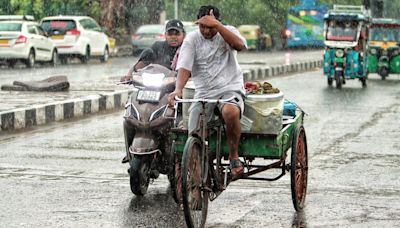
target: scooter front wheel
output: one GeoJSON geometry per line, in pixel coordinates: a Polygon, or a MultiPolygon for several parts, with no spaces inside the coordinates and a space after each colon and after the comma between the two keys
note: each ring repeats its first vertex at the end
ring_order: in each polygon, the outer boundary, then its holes
{"type": "Polygon", "coordinates": [[[130,172],[130,187],[133,194],[141,196],[145,195],[147,191],[149,185],[150,179],[150,168],[152,155],[143,155],[139,156],[135,155],[131,161],[130,164],[131,165],[130,172]]]}

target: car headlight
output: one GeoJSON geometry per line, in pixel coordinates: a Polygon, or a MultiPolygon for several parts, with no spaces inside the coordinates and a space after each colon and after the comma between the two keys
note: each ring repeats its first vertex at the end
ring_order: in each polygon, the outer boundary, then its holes
{"type": "Polygon", "coordinates": [[[377,49],[373,48],[371,50],[370,48],[370,53],[374,55],[378,54],[377,53],[377,49]]]}
{"type": "Polygon", "coordinates": [[[395,56],[399,55],[400,54],[400,50],[398,49],[397,49],[393,51],[392,55],[395,56]]]}
{"type": "Polygon", "coordinates": [[[337,49],[335,53],[336,56],[340,58],[344,56],[344,51],[341,49],[337,49]]]}

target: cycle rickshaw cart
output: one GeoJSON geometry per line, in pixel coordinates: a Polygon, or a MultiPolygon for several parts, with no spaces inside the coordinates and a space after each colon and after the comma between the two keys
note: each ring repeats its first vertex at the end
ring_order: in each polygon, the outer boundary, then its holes
{"type": "MultiPolygon", "coordinates": [[[[231,180],[228,158],[229,152],[224,126],[219,119],[207,123],[205,108],[207,103],[226,103],[233,98],[216,100],[204,99],[180,99],[176,98],[175,111],[179,103],[187,103],[200,102],[203,108],[199,121],[200,132],[188,136],[188,130],[179,126],[172,129],[173,137],[173,143],[172,148],[175,152],[177,158],[181,158],[182,192],[182,202],[186,224],[190,227],[204,227],[206,220],[208,208],[208,202],[216,199],[221,192],[226,189],[229,183],[238,179],[231,180]]],[[[289,108],[284,112],[282,124],[277,134],[253,133],[247,130],[242,130],[239,148],[239,157],[244,160],[245,172],[239,179],[248,180],[274,181],[280,179],[286,172],[290,172],[292,200],[295,210],[299,211],[303,209],[306,195],[308,170],[307,142],[303,122],[305,113],[294,104],[289,104],[289,108]],[[278,176],[270,177],[255,175],[270,169],[280,169],[278,176]],[[288,151],[291,147],[290,163],[286,163],[288,151]]]]}
{"type": "Polygon", "coordinates": [[[330,87],[335,80],[336,87],[340,89],[342,85],[346,83],[346,79],[359,79],[361,82],[363,87],[366,87],[367,73],[367,55],[368,53],[366,49],[369,18],[369,12],[362,6],[334,5],[334,8],[324,15],[324,22],[325,51],[323,57],[324,64],[323,68],[323,72],[327,77],[327,82],[330,87]]]}

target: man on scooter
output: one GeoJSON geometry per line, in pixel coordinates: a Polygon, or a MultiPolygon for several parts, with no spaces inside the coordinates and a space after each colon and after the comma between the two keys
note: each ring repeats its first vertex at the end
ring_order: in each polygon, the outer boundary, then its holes
{"type": "MultiPolygon", "coordinates": [[[[127,81],[132,79],[132,73],[137,71],[137,70],[141,69],[150,64],[159,64],[168,68],[168,69],[172,69],[173,60],[177,51],[180,47],[183,41],[185,36],[185,32],[183,24],[180,20],[172,19],[166,24],[165,41],[157,41],[149,48],[144,50],[141,54],[137,63],[128,71],[127,75],[121,78],[121,81],[127,81]]],[[[129,161],[127,155],[122,159],[122,163],[126,163],[129,161]]],[[[133,138],[133,134],[129,134],[127,139],[129,142],[133,138]]],[[[133,132],[130,129],[129,132],[133,132]]]]}
{"type": "Polygon", "coordinates": [[[122,78],[121,77],[121,81],[125,81],[132,78],[132,73],[150,64],[159,64],[171,69],[171,65],[175,55],[177,51],[180,47],[186,35],[183,24],[180,20],[173,19],[169,21],[166,25],[165,32],[165,41],[156,41],[151,47],[144,50],[141,54],[137,63],[128,71],[127,75],[122,78]]]}
{"type": "MultiPolygon", "coordinates": [[[[229,147],[229,156],[232,178],[238,178],[244,171],[244,167],[242,163],[239,159],[238,148],[241,132],[240,119],[244,109],[243,95],[245,94],[243,82],[243,75],[236,57],[238,51],[247,50],[246,41],[235,27],[222,24],[219,19],[219,10],[214,6],[209,5],[200,7],[197,17],[196,23],[199,24],[199,31],[190,33],[185,39],[180,50],[177,66],[178,72],[175,91],[169,95],[169,104],[173,105],[175,96],[182,97],[182,91],[190,76],[195,83],[195,98],[207,98],[212,99],[227,98],[235,96],[231,104],[217,104],[226,125],[226,131],[229,147]]],[[[188,129],[190,135],[196,128],[197,120],[201,111],[201,103],[196,103],[190,108],[189,125],[188,129]]],[[[212,113],[215,107],[210,106],[207,110],[212,113]]]]}

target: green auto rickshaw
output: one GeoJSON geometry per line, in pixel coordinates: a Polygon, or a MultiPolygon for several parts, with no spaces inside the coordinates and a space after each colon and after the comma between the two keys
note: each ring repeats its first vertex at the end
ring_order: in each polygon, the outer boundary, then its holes
{"type": "Polygon", "coordinates": [[[400,39],[400,20],[395,19],[383,18],[374,18],[371,23],[369,32],[368,53],[369,51],[368,60],[368,73],[378,73],[383,81],[390,74],[400,74],[400,49],[399,45],[400,39]]]}

